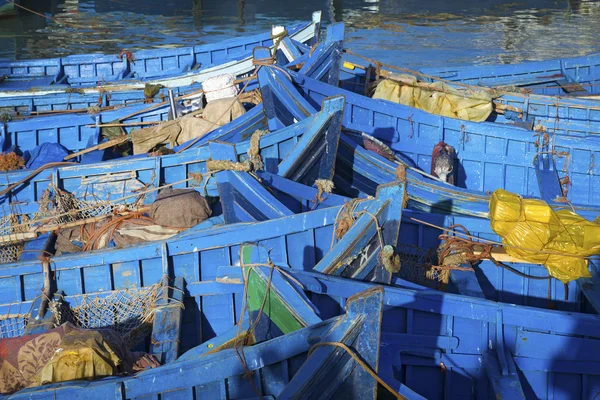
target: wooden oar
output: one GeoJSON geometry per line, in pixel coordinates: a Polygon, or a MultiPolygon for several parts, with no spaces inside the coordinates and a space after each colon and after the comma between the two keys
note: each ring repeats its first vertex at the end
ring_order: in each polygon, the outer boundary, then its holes
{"type": "Polygon", "coordinates": [[[113,139],[106,142],[87,148],[75,153],[67,155],[64,159],[66,161],[87,153],[97,150],[101,150],[115,146],[116,146],[129,140],[129,135],[122,135],[117,138],[113,139]]]}

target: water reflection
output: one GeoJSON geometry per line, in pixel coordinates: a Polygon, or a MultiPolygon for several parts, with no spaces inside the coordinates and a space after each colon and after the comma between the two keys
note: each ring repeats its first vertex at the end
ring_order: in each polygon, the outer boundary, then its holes
{"type": "Polygon", "coordinates": [[[600,9],[598,0],[532,0],[508,3],[502,0],[427,0],[305,0],[301,2],[284,2],[272,0],[180,0],[50,0],[43,2],[22,0],[23,5],[53,18],[58,22],[21,11],[16,19],[0,19],[0,57],[15,58],[36,58],[87,52],[117,53],[124,49],[176,46],[206,43],[244,34],[262,32],[275,23],[288,23],[309,19],[311,10],[323,9],[325,22],[345,21],[349,29],[347,47],[388,62],[403,63],[412,66],[445,63],[495,63],[572,56],[598,51],[600,45],[596,39],[600,31],[600,9]]]}

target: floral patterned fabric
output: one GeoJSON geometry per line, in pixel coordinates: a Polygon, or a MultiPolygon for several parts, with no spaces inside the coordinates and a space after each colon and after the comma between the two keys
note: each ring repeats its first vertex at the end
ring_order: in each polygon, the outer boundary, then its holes
{"type": "Polygon", "coordinates": [[[68,322],[48,332],[4,340],[0,341],[0,394],[9,394],[24,388],[52,383],[83,379],[91,379],[115,375],[128,375],[147,368],[157,367],[159,364],[153,356],[145,353],[131,353],[119,334],[111,330],[92,330],[80,329],[68,322]]]}

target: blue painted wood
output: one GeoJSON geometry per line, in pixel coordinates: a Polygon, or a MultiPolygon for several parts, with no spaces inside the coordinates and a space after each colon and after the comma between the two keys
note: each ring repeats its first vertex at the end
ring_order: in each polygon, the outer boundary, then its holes
{"type": "MultiPolygon", "coordinates": [[[[337,398],[350,395],[365,399],[377,397],[377,382],[342,349],[331,346],[327,347],[316,347],[304,364],[280,395],[279,399],[314,398],[337,398]]],[[[363,360],[374,372],[377,368],[379,356],[380,326],[383,313],[383,289],[378,286],[369,290],[348,298],[347,313],[351,316],[357,314],[363,318],[358,324],[362,325],[362,332],[358,335],[353,331],[357,328],[350,328],[345,332],[337,332],[327,335],[322,341],[327,342],[339,342],[357,350],[361,355],[363,360]]]]}
{"type": "MultiPolygon", "coordinates": [[[[493,350],[499,355],[498,343],[504,343],[504,356],[511,354],[520,373],[518,377],[526,396],[566,390],[570,393],[582,393],[577,398],[586,398],[598,388],[593,373],[596,363],[594,354],[574,354],[568,350],[585,343],[579,342],[584,336],[591,345],[598,339],[600,321],[596,316],[552,311],[498,303],[486,300],[425,290],[418,291],[387,286],[384,290],[383,328],[380,363],[392,363],[392,378],[409,387],[425,398],[444,398],[441,388],[451,397],[458,396],[496,398],[481,360],[489,354],[489,340],[493,343],[493,350]],[[522,331],[546,332],[542,340],[550,350],[542,356],[535,350],[521,344],[516,335],[522,331]],[[456,339],[412,342],[389,334],[450,336],[456,339]],[[578,376],[577,382],[564,383],[565,376],[578,376]],[[549,388],[547,382],[549,376],[558,377],[549,388]],[[504,341],[496,340],[500,331],[504,341]],[[583,380],[590,383],[582,387],[583,380]]],[[[236,265],[239,261],[239,246],[251,239],[265,249],[272,249],[269,256],[276,265],[293,267],[286,272],[302,285],[304,291],[323,319],[340,314],[346,300],[355,293],[372,288],[372,284],[325,275],[300,271],[312,268],[318,262],[314,254],[329,248],[333,225],[340,207],[331,207],[312,212],[259,223],[230,225],[181,235],[170,240],[164,245],[149,243],[133,249],[104,250],[89,254],[54,258],[56,287],[65,289],[67,299],[86,293],[103,293],[120,288],[151,284],[162,280],[163,264],[172,265],[174,276],[183,278],[188,282],[182,330],[182,348],[187,349],[229,331],[239,316],[240,297],[243,288],[241,283],[217,281],[216,271],[224,265],[236,265]],[[198,327],[199,304],[201,308],[202,328],[198,327]]],[[[197,376],[190,372],[184,379],[174,379],[170,372],[183,375],[192,369],[174,364],[155,371],[152,379],[171,376],[163,387],[150,389],[150,378],[142,384],[137,384],[139,377],[91,383],[96,393],[101,393],[105,384],[114,390],[113,382],[118,381],[128,390],[132,388],[131,397],[182,387],[177,385],[196,382],[197,376]]],[[[3,270],[3,282],[16,277],[25,281],[40,275],[39,264],[31,262],[5,266],[3,270]]],[[[278,354],[289,349],[283,345],[268,349],[269,354],[278,354]]],[[[64,388],[52,394],[67,392],[72,385],[65,383],[64,388]]],[[[243,381],[237,381],[232,388],[242,390],[243,381]]],[[[300,365],[289,363],[290,370],[297,371],[300,365]]],[[[366,210],[369,204],[360,204],[357,211],[366,210]]],[[[364,202],[374,204],[378,199],[364,202]]]]}
{"type": "MultiPolygon", "coordinates": [[[[101,130],[96,125],[118,120],[122,124],[134,124],[138,122],[163,121],[168,120],[169,108],[168,104],[150,108],[144,104],[138,104],[113,111],[108,111],[95,116],[85,114],[81,115],[71,115],[67,118],[60,116],[47,116],[24,120],[16,120],[7,123],[2,138],[2,150],[15,146],[17,152],[25,153],[46,142],[58,143],[62,145],[70,152],[76,152],[100,143],[101,130]]],[[[211,132],[203,138],[202,143],[221,137],[262,127],[262,115],[260,107],[256,107],[243,116],[228,124],[211,132]]],[[[104,161],[114,157],[108,150],[96,152],[95,158],[87,158],[77,157],[75,161],[91,163],[104,161]]],[[[123,131],[130,133],[137,126],[126,126],[123,131]]]]}
{"type": "Polygon", "coordinates": [[[466,295],[474,297],[485,298],[484,293],[474,272],[457,270],[451,270],[450,273],[449,279],[452,283],[457,289],[457,293],[466,295]]]}
{"type": "MultiPolygon", "coordinates": [[[[452,285],[450,289],[465,294],[524,305],[565,310],[587,311],[598,312],[598,302],[593,300],[597,298],[597,274],[585,284],[584,280],[569,283],[567,293],[561,282],[553,280],[549,289],[548,280],[538,280],[521,277],[507,270],[500,269],[489,261],[485,261],[476,268],[476,273],[452,271],[450,276],[452,285]]],[[[489,227],[488,208],[489,196],[441,183],[420,174],[416,170],[406,169],[407,183],[408,208],[426,212],[411,214],[412,218],[446,228],[456,224],[466,227],[471,235],[494,241],[501,240],[489,227]]],[[[342,133],[336,168],[335,184],[344,193],[351,196],[376,194],[377,185],[397,179],[395,173],[398,164],[382,157],[361,147],[351,138],[342,133]]],[[[442,231],[405,218],[400,231],[401,247],[419,247],[424,254],[428,248],[433,252],[440,243],[438,236],[442,231]]],[[[511,263],[521,273],[543,277],[548,275],[546,270],[541,266],[511,263]]],[[[575,210],[583,216],[591,220],[598,216],[598,208],[584,207],[575,210]]],[[[401,270],[400,276],[414,280],[418,277],[401,270]]],[[[564,203],[549,203],[556,209],[564,209],[564,203]]],[[[419,280],[415,283],[432,284],[435,282],[419,280]]],[[[405,257],[412,253],[407,248],[405,257]]]]}
{"type": "MultiPolygon", "coordinates": [[[[499,91],[493,93],[494,110],[487,120],[491,122],[520,126],[529,129],[535,128],[536,132],[543,132],[565,134],[578,136],[598,133],[600,129],[598,122],[600,118],[599,110],[593,99],[556,97],[526,93],[508,92],[499,91]]],[[[373,68],[366,66],[364,61],[350,54],[347,59],[352,63],[341,69],[340,87],[354,92],[363,94],[368,83],[374,84],[373,68]]],[[[390,68],[383,67],[379,69],[383,73],[408,73],[413,75],[421,81],[426,82],[437,81],[434,77],[424,75],[417,71],[404,70],[400,71],[390,68]]],[[[465,85],[457,83],[456,86],[460,89],[465,89],[465,85]]],[[[473,86],[473,90],[482,90],[482,88],[473,86]]],[[[447,84],[451,81],[443,81],[447,84]]]]}
{"type": "Polygon", "coordinates": [[[541,154],[534,160],[535,170],[540,192],[540,196],[543,200],[552,201],[560,198],[563,196],[563,192],[556,169],[554,161],[554,157],[548,154],[541,154]]]}
{"type": "Polygon", "coordinates": [[[179,344],[180,340],[184,301],[184,292],[185,286],[183,278],[178,277],[171,283],[165,275],[162,283],[164,288],[162,296],[157,302],[157,309],[154,315],[154,320],[151,341],[151,352],[162,364],[171,362],[177,359],[179,352],[179,344]]]}
{"type": "MultiPolygon", "coordinates": [[[[238,39],[231,39],[219,43],[190,47],[182,47],[171,49],[143,50],[132,53],[133,63],[126,54],[116,56],[96,54],[76,55],[52,59],[0,61],[0,74],[7,77],[2,81],[2,90],[28,89],[36,87],[52,85],[85,86],[95,85],[99,82],[107,82],[131,79],[144,80],[160,77],[176,76],[190,70],[205,69],[225,62],[244,58],[253,47],[271,45],[270,32],[238,39]]],[[[314,29],[310,22],[287,27],[288,32],[292,35],[307,28],[314,29]]]]}
{"type": "Polygon", "coordinates": [[[217,174],[219,193],[226,223],[259,221],[289,216],[294,213],[282,204],[265,188],[252,178],[243,173],[238,173],[231,171],[224,171],[217,174]],[[246,176],[242,179],[241,174],[246,176]]]}
{"type": "Polygon", "coordinates": [[[277,174],[290,180],[312,186],[316,180],[333,180],[334,168],[340,134],[344,102],[343,96],[324,99],[322,111],[318,116],[297,145],[277,168],[277,174]]]}
{"type": "MultiPolygon", "coordinates": [[[[313,269],[317,272],[360,279],[381,279],[380,283],[389,283],[392,274],[376,270],[384,268],[380,255],[383,246],[388,245],[394,246],[398,240],[399,224],[403,194],[403,185],[396,183],[390,183],[379,188],[377,200],[371,204],[362,212],[353,213],[355,220],[350,228],[313,269]],[[388,231],[385,235],[381,231],[388,231]]],[[[353,214],[352,208],[346,211],[353,214]]]]}
{"type": "MultiPolygon", "coordinates": [[[[301,93],[316,108],[325,97],[340,94],[344,95],[346,102],[343,121],[343,129],[367,133],[382,141],[401,156],[411,160],[421,169],[429,171],[433,146],[441,140],[455,148],[459,164],[455,182],[458,186],[485,192],[499,187],[524,195],[540,197],[533,161],[538,154],[539,141],[526,130],[499,124],[487,123],[474,123],[435,116],[391,102],[371,99],[345,90],[336,88],[304,76],[296,78],[291,72],[301,93]]],[[[596,156],[597,138],[584,139],[558,134],[549,138],[549,146],[570,156],[556,157],[556,167],[560,178],[568,175],[573,183],[567,197],[575,204],[590,205],[598,203],[596,191],[592,189],[599,179],[594,162],[596,156]]],[[[289,80],[277,75],[278,85],[270,84],[274,90],[279,86],[278,97],[283,96],[291,90],[289,80]]]]}
{"type": "Polygon", "coordinates": [[[288,180],[272,173],[264,172],[257,172],[260,182],[269,187],[270,190],[276,193],[277,199],[285,205],[289,209],[296,213],[304,212],[326,207],[343,205],[349,198],[335,194],[334,193],[321,195],[321,200],[317,201],[318,190],[314,188],[305,186],[296,182],[288,180]]]}
{"type": "MultiPolygon", "coordinates": [[[[262,96],[264,111],[268,121],[268,125],[270,129],[277,129],[283,126],[287,126],[293,123],[306,118],[314,113],[314,108],[303,98],[295,94],[295,90],[288,90],[284,96],[279,94],[280,90],[285,90],[279,87],[280,82],[275,78],[284,72],[274,67],[264,66],[257,73],[262,96]]],[[[255,48],[252,56],[256,60],[263,60],[269,57],[270,53],[269,48],[255,48]]],[[[289,75],[285,75],[287,80],[289,75]]]]}
{"type": "MultiPolygon", "coordinates": [[[[209,149],[205,146],[190,149],[182,153],[151,158],[139,157],[98,165],[78,165],[53,168],[33,178],[31,182],[17,188],[4,198],[5,203],[21,202],[18,208],[23,215],[32,215],[39,211],[39,204],[34,201],[43,199],[44,190],[54,183],[59,189],[73,193],[82,200],[96,201],[103,200],[116,200],[129,197],[129,202],[134,201],[139,191],[179,182],[175,187],[197,187],[206,194],[217,195],[216,180],[209,175],[194,181],[184,182],[193,174],[203,174],[207,172],[205,163],[209,156],[209,149]]],[[[336,142],[339,137],[339,130],[331,129],[334,119],[340,116],[339,107],[326,107],[323,113],[318,113],[313,117],[292,126],[262,137],[259,143],[260,156],[267,171],[277,172],[279,165],[299,165],[298,159],[305,156],[323,136],[336,142]],[[291,157],[295,160],[286,164],[285,157],[291,157]],[[305,134],[309,134],[309,140],[302,140],[305,134]]],[[[313,164],[322,165],[317,155],[326,159],[330,169],[328,173],[324,168],[318,170],[310,169],[305,176],[295,175],[300,180],[331,179],[335,154],[331,148],[327,151],[313,151],[313,164]]],[[[237,145],[236,159],[245,160],[250,143],[246,140],[237,145]]],[[[40,239],[28,246],[28,250],[38,249],[49,250],[44,242],[40,239]]],[[[231,131],[235,137],[240,130],[235,128],[223,130],[221,137],[230,138],[231,131]]],[[[144,200],[148,204],[154,200],[155,193],[151,192],[144,200]]],[[[250,131],[255,127],[251,124],[243,131],[250,131]]],[[[35,253],[25,252],[25,256],[32,257],[35,253]]],[[[242,196],[241,201],[246,201],[246,197],[242,196]]],[[[290,215],[284,211],[284,215],[290,215]]]]}
{"type": "Polygon", "coordinates": [[[429,75],[438,76],[451,81],[488,86],[514,85],[524,87],[536,93],[554,95],[562,95],[569,94],[574,88],[576,94],[580,92],[582,87],[589,95],[598,93],[596,86],[598,78],[597,72],[600,55],[596,54],[573,58],[521,63],[522,64],[474,66],[460,66],[429,68],[420,70],[429,75]],[[569,86],[568,83],[578,83],[578,87],[569,86]]]}
{"type": "Polygon", "coordinates": [[[307,75],[332,85],[337,86],[340,78],[341,58],[343,51],[344,27],[344,23],[335,23],[328,26],[326,32],[326,39],[318,45],[299,71],[300,75],[307,75]]]}

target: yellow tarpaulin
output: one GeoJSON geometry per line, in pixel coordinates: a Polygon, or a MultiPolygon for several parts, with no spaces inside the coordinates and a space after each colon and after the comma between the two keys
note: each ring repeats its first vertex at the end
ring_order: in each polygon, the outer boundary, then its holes
{"type": "Polygon", "coordinates": [[[393,75],[379,83],[372,98],[386,100],[420,109],[433,114],[477,122],[485,121],[493,110],[492,99],[489,93],[483,90],[460,90],[441,82],[430,83],[418,82],[415,76],[404,75],[393,75]]]}
{"type": "Polygon", "coordinates": [[[50,383],[63,382],[72,380],[91,379],[127,373],[132,370],[131,354],[117,333],[108,330],[100,331],[82,330],[75,330],[64,336],[59,347],[39,373],[39,381],[35,385],[50,383]]]}
{"type": "Polygon", "coordinates": [[[491,227],[501,237],[507,253],[512,256],[532,263],[543,264],[548,270],[550,275],[565,283],[583,277],[591,277],[588,270],[586,257],[596,254],[600,254],[600,225],[589,221],[566,209],[555,211],[544,200],[534,199],[524,199],[517,195],[498,188],[492,195],[489,204],[491,227]]]}

